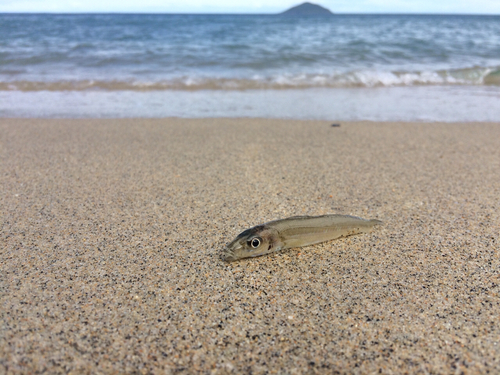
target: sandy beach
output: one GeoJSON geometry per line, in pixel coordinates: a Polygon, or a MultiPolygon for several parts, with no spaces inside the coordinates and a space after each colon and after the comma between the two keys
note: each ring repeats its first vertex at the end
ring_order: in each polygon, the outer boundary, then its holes
{"type": "Polygon", "coordinates": [[[317,373],[500,373],[500,123],[341,123],[339,128],[321,120],[213,119],[133,119],[111,120],[0,119],[0,373],[139,373],[143,374],[184,373],[269,373],[292,374],[317,373]],[[219,258],[224,245],[246,228],[275,219],[298,215],[319,215],[329,213],[347,214],[383,220],[384,225],[371,233],[227,264],[219,258]]]}

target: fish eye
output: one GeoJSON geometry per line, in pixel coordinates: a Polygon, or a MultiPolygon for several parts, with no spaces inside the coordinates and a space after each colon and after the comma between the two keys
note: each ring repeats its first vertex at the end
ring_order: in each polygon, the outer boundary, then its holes
{"type": "Polygon", "coordinates": [[[259,247],[261,243],[261,239],[260,239],[256,237],[248,241],[248,244],[253,248],[257,248],[259,247]]]}

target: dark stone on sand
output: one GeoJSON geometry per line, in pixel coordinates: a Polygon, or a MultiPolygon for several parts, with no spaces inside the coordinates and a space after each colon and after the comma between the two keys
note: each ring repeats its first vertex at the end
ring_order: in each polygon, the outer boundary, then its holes
{"type": "Polygon", "coordinates": [[[319,5],[308,2],[305,2],[301,4],[293,7],[281,13],[281,15],[292,16],[329,16],[334,14],[330,10],[319,5]]]}
{"type": "Polygon", "coordinates": [[[330,126],[332,127],[340,127],[341,125],[337,123],[335,123],[330,126]]]}

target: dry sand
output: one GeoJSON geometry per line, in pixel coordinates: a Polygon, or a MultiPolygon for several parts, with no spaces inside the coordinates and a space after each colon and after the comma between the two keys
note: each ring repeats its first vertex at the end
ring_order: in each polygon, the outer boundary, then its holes
{"type": "Polygon", "coordinates": [[[376,123],[344,123],[337,129],[324,122],[253,119],[216,119],[38,120],[0,119],[1,254],[0,265],[0,373],[209,373],[483,373],[500,371],[500,248],[500,124],[376,123]],[[242,230],[269,220],[301,214],[318,215],[327,213],[343,213],[384,220],[384,226],[373,233],[228,264],[219,259],[221,248],[242,230]]]}

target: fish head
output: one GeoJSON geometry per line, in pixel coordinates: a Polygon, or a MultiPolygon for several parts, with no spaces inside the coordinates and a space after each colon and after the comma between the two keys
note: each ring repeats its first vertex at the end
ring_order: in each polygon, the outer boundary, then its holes
{"type": "Polygon", "coordinates": [[[246,230],[241,233],[231,242],[225,247],[223,254],[223,259],[229,262],[245,258],[260,256],[277,250],[277,231],[267,227],[264,225],[260,225],[246,230]]]}

